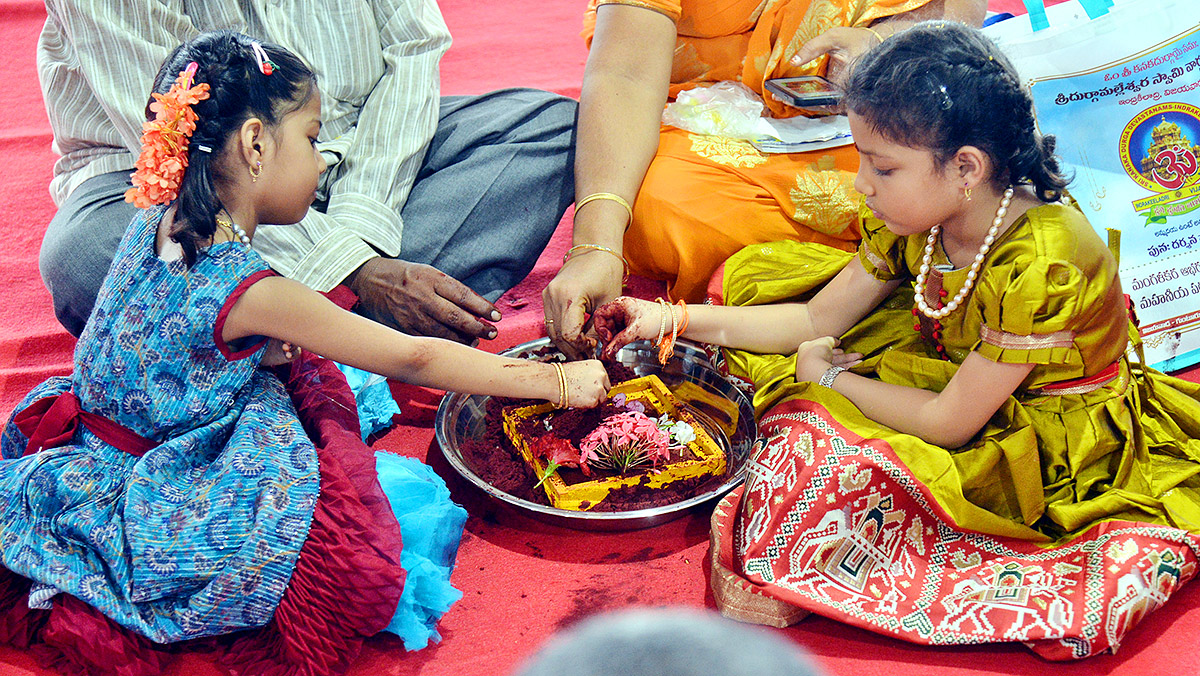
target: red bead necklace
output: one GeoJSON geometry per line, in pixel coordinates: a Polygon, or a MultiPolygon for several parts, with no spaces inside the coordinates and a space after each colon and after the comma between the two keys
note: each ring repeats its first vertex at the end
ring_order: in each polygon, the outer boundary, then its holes
{"type": "MultiPolygon", "coordinates": [[[[940,318],[926,316],[915,305],[912,309],[912,313],[917,320],[913,328],[924,339],[932,344],[939,358],[947,361],[951,360],[942,342],[943,330],[943,325],[940,318]]],[[[933,294],[936,298],[936,308],[941,310],[949,293],[942,286],[942,275],[938,273],[931,273],[924,289],[928,305],[928,296],[933,294]]]]}

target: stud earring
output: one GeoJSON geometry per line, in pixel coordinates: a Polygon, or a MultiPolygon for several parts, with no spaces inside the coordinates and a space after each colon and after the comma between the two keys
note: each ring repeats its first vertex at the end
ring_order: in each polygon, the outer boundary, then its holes
{"type": "Polygon", "coordinates": [[[249,173],[252,179],[252,182],[256,182],[261,174],[263,165],[261,161],[256,161],[255,166],[249,169],[249,173]]]}

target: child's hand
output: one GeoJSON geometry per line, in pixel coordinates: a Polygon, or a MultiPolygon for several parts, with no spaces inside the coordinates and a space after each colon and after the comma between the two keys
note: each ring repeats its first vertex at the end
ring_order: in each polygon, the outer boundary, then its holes
{"type": "Polygon", "coordinates": [[[827,336],[802,343],[798,348],[796,358],[796,381],[801,382],[807,381],[815,383],[832,366],[839,366],[845,368],[849,368],[861,362],[863,356],[859,353],[846,353],[838,347],[838,340],[832,337],[827,336]]]}
{"type": "Polygon", "coordinates": [[[273,367],[288,363],[298,357],[302,352],[301,348],[285,341],[281,341],[277,339],[270,339],[259,365],[266,367],[273,367]]]}
{"type": "Polygon", "coordinates": [[[568,405],[572,407],[585,408],[591,408],[607,400],[607,394],[610,384],[607,372],[599,360],[592,359],[583,361],[564,363],[562,367],[567,380],[568,396],[568,405]]]}
{"type": "MultiPolygon", "coordinates": [[[[612,360],[621,348],[634,341],[641,339],[653,339],[658,336],[663,317],[663,309],[659,303],[622,296],[598,308],[593,315],[593,325],[604,345],[603,356],[612,360]]],[[[668,318],[666,330],[670,331],[670,319],[668,318]]]]}

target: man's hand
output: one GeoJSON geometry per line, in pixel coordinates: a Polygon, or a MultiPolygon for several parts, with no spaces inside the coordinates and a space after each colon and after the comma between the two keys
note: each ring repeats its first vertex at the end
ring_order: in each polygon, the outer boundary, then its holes
{"type": "Polygon", "coordinates": [[[346,282],[358,297],[360,312],[369,318],[411,335],[433,336],[473,345],[479,338],[490,339],[496,337],[496,330],[488,321],[498,321],[501,316],[493,305],[463,284],[431,266],[382,257],[368,259],[346,282]]]}

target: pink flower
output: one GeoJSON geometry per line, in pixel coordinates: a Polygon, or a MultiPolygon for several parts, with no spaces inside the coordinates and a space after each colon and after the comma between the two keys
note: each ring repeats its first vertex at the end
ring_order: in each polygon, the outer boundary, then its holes
{"type": "Polygon", "coordinates": [[[639,413],[645,413],[645,406],[641,401],[628,399],[624,393],[618,393],[609,400],[614,406],[631,411],[635,411],[639,413]]]}
{"type": "Polygon", "coordinates": [[[655,420],[638,411],[628,411],[613,415],[601,422],[596,429],[584,438],[580,445],[579,464],[585,466],[601,461],[619,451],[635,450],[655,465],[669,456],[669,436],[666,431],[659,428],[655,420]]]}

